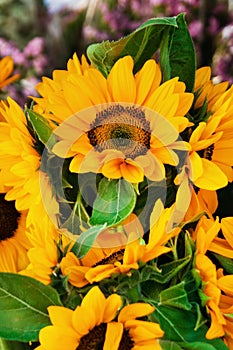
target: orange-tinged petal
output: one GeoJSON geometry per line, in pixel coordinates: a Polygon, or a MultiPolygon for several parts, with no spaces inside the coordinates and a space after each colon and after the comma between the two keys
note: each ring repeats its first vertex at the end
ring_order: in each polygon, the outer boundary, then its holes
{"type": "Polygon", "coordinates": [[[141,317],[146,316],[152,313],[155,309],[154,307],[148,304],[144,303],[135,303],[126,306],[121,310],[118,316],[118,322],[120,322],[124,323],[127,321],[132,319],[136,319],[137,317],[141,317]]]}
{"type": "Polygon", "coordinates": [[[112,322],[107,324],[104,346],[103,345],[103,350],[118,350],[119,348],[119,344],[120,344],[123,333],[123,325],[120,323],[116,322],[112,322]]]}
{"type": "Polygon", "coordinates": [[[223,234],[225,238],[231,247],[233,248],[233,217],[226,217],[221,220],[221,226],[223,234]]]}
{"type": "Polygon", "coordinates": [[[113,273],[117,272],[118,269],[111,264],[107,264],[105,265],[99,265],[95,267],[90,269],[85,275],[85,277],[90,283],[97,282],[101,281],[102,279],[110,277],[113,273]]]}
{"type": "Polygon", "coordinates": [[[131,56],[125,56],[117,61],[114,65],[109,74],[107,80],[109,88],[115,102],[129,102],[134,103],[136,96],[136,86],[134,77],[133,72],[133,64],[134,66],[133,60],[131,56]]]}
{"type": "Polygon", "coordinates": [[[210,310],[209,310],[211,318],[211,325],[206,334],[206,338],[208,339],[212,339],[222,337],[224,334],[225,333],[223,327],[219,322],[214,312],[210,310]]]}
{"type": "Polygon", "coordinates": [[[138,183],[143,181],[144,176],[144,172],[142,168],[134,161],[130,159],[126,159],[125,161],[120,164],[120,167],[121,173],[124,179],[129,182],[134,183],[138,183]]]}
{"type": "Polygon", "coordinates": [[[70,171],[76,173],[80,173],[82,166],[83,160],[85,159],[85,155],[81,154],[76,154],[72,160],[70,164],[69,169],[70,171]]]}
{"type": "Polygon", "coordinates": [[[218,279],[218,286],[221,290],[225,291],[223,292],[229,296],[233,297],[233,275],[226,275],[228,276],[224,276],[218,279]]]}
{"type": "Polygon", "coordinates": [[[121,167],[120,167],[123,162],[123,159],[119,158],[115,158],[105,163],[102,167],[102,172],[104,176],[110,179],[118,179],[122,177],[121,167]]]}

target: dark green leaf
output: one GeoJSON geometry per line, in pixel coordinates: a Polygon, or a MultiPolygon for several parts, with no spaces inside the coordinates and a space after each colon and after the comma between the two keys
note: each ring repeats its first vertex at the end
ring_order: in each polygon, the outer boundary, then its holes
{"type": "Polygon", "coordinates": [[[233,274],[233,259],[225,257],[221,255],[213,253],[211,253],[217,260],[221,265],[224,270],[225,270],[227,274],[233,274]]]}
{"type": "Polygon", "coordinates": [[[14,340],[26,342],[31,341],[37,341],[40,329],[50,324],[50,320],[47,311],[47,307],[51,305],[62,305],[56,290],[49,286],[47,286],[32,278],[17,274],[9,273],[0,273],[0,337],[10,340],[14,340]]]}
{"type": "Polygon", "coordinates": [[[159,340],[159,344],[161,345],[162,350],[182,350],[184,349],[180,347],[176,342],[165,340],[159,340]]]}
{"type": "Polygon", "coordinates": [[[185,284],[186,283],[182,282],[178,284],[164,290],[160,293],[160,303],[164,305],[168,305],[176,307],[182,309],[187,310],[191,310],[192,306],[189,302],[186,290],[185,289],[185,284]]]}
{"type": "Polygon", "coordinates": [[[55,143],[56,142],[56,138],[50,125],[47,119],[45,118],[41,115],[30,109],[28,109],[27,112],[27,116],[29,120],[33,127],[33,128],[39,139],[48,149],[51,149],[55,143]]]}
{"type": "Polygon", "coordinates": [[[164,81],[165,81],[178,76],[180,81],[183,81],[186,85],[186,91],[191,92],[193,91],[194,83],[195,79],[196,63],[196,59],[194,47],[193,42],[191,37],[186,23],[184,18],[184,14],[180,14],[176,17],[178,28],[172,27],[168,28],[169,34],[165,33],[161,42],[160,57],[160,62],[164,81]]]}
{"type": "Polygon", "coordinates": [[[107,226],[110,226],[118,224],[128,217],[132,212],[135,206],[136,202],[136,194],[133,185],[123,179],[115,180],[109,180],[104,178],[99,182],[98,194],[94,202],[92,215],[90,221],[91,225],[96,225],[100,224],[107,223],[107,226]]]}
{"type": "Polygon", "coordinates": [[[76,256],[80,259],[86,255],[92,246],[95,240],[100,233],[106,228],[106,224],[102,224],[104,225],[97,225],[92,227],[86,231],[82,233],[76,241],[71,250],[76,256]]]}
{"type": "Polygon", "coordinates": [[[31,349],[28,344],[20,342],[12,341],[7,340],[0,338],[0,350],[29,350],[31,349]]]}
{"type": "Polygon", "coordinates": [[[151,58],[160,46],[163,37],[164,29],[171,26],[177,28],[176,17],[164,18],[152,18],[143,24],[133,32],[127,36],[117,41],[105,41],[101,43],[90,45],[87,50],[88,57],[93,65],[102,72],[105,77],[108,75],[113,65],[118,59],[127,55],[132,55],[135,64],[134,69],[135,73],[142,67],[145,61],[151,58]]]}

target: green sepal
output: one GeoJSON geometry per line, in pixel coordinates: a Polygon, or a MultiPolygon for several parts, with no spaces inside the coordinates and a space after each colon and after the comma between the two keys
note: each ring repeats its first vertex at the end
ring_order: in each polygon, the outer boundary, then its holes
{"type": "Polygon", "coordinates": [[[2,273],[0,275],[0,337],[5,339],[26,342],[38,340],[38,337],[40,329],[50,324],[50,319],[48,314],[47,307],[51,305],[62,305],[58,294],[56,290],[49,286],[47,286],[32,278],[14,273],[2,273]]]}
{"type": "Polygon", "coordinates": [[[33,110],[31,109],[27,109],[26,112],[27,118],[31,124],[38,138],[48,149],[52,149],[52,148],[56,142],[56,137],[53,133],[53,130],[47,119],[33,110]]]}

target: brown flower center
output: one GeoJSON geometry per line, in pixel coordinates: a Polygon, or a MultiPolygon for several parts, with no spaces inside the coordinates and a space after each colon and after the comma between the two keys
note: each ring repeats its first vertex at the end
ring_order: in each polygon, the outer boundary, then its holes
{"type": "MultiPolygon", "coordinates": [[[[76,350],[103,350],[103,348],[105,340],[105,336],[107,327],[107,323],[101,323],[100,325],[96,326],[87,334],[80,339],[80,342],[76,350]]],[[[119,345],[118,350],[129,350],[133,349],[134,345],[134,341],[131,338],[129,334],[129,330],[124,329],[123,332],[121,340],[119,345]]]]}
{"type": "Polygon", "coordinates": [[[120,343],[119,345],[119,349],[117,350],[128,350],[133,349],[134,345],[134,341],[132,339],[129,334],[129,330],[125,329],[124,328],[122,338],[120,343]]]}
{"type": "Polygon", "coordinates": [[[214,152],[214,144],[211,145],[205,149],[198,152],[201,157],[206,159],[208,160],[212,160],[213,150],[214,152]]]}
{"type": "Polygon", "coordinates": [[[100,152],[104,150],[111,149],[118,150],[124,153],[127,158],[133,159],[140,155],[145,155],[148,149],[150,149],[150,142],[151,134],[149,121],[146,120],[145,113],[138,107],[131,106],[129,107],[124,107],[117,104],[110,107],[98,113],[94,121],[90,126],[90,130],[88,132],[88,137],[92,146],[96,148],[96,150],[100,152]]]}
{"type": "Polygon", "coordinates": [[[100,325],[96,326],[91,330],[90,330],[88,334],[87,334],[80,339],[80,342],[76,350],[103,350],[104,343],[107,326],[107,324],[105,323],[101,323],[100,325]]]}
{"type": "Polygon", "coordinates": [[[121,262],[123,261],[123,257],[125,249],[122,249],[118,251],[113,253],[105,258],[99,261],[92,266],[93,267],[95,267],[99,265],[112,264],[113,264],[117,261],[121,262]]]}
{"type": "Polygon", "coordinates": [[[6,201],[4,198],[5,194],[0,194],[0,242],[5,240],[14,236],[14,234],[18,227],[18,222],[20,215],[20,213],[16,210],[14,201],[6,201]]]}

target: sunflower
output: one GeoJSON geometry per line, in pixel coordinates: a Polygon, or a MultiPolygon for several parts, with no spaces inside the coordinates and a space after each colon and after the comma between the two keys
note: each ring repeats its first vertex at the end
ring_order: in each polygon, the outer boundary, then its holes
{"type": "Polygon", "coordinates": [[[10,56],[6,56],[0,60],[0,88],[1,90],[4,86],[8,85],[19,78],[19,74],[16,74],[10,77],[10,76],[12,73],[14,68],[14,64],[13,60],[10,56]]]}
{"type": "Polygon", "coordinates": [[[168,232],[166,227],[171,226],[170,222],[174,209],[174,207],[164,209],[161,202],[159,200],[155,205],[155,206],[150,219],[150,230],[148,242],[146,245],[136,230],[128,235],[128,241],[126,245],[116,247],[112,249],[98,249],[96,246],[90,249],[86,256],[79,260],[72,252],[69,252],[62,260],[60,265],[63,275],[69,275],[69,279],[70,283],[78,287],[82,287],[88,283],[98,282],[117,273],[126,274],[131,270],[140,268],[140,263],[145,263],[162,255],[172,250],[172,248],[165,246],[171,238],[178,235],[180,231],[180,227],[175,227],[168,232]]]}
{"type": "Polygon", "coordinates": [[[202,107],[206,100],[208,101],[207,110],[208,112],[211,111],[212,107],[218,98],[225,92],[228,87],[229,83],[227,82],[222,82],[218,84],[215,85],[211,79],[211,68],[209,67],[201,67],[197,71],[196,70],[194,91],[199,94],[195,102],[195,107],[196,109],[202,107]]]}
{"type": "Polygon", "coordinates": [[[113,294],[106,298],[97,286],[91,289],[84,297],[81,304],[73,311],[64,307],[54,306],[49,306],[48,311],[52,325],[41,329],[39,336],[40,346],[35,349],[40,350],[62,350],[65,348],[68,350],[91,350],[95,348],[100,348],[106,350],[145,349],[145,346],[155,349],[161,349],[157,339],[162,337],[164,333],[158,324],[147,321],[136,320],[139,317],[145,317],[152,313],[154,309],[151,305],[144,303],[138,303],[127,305],[121,309],[116,320],[117,311],[122,307],[122,301],[119,295],[113,294]]]}
{"type": "MultiPolygon", "coordinates": [[[[54,147],[54,153],[61,157],[71,157],[70,172],[101,172],[106,178],[117,179],[122,177],[133,183],[141,182],[145,174],[151,180],[161,181],[165,176],[165,169],[163,164],[177,165],[179,161],[176,150],[187,150],[188,145],[178,140],[179,132],[185,129],[190,123],[184,115],[188,112],[193,100],[193,94],[185,93],[185,85],[176,78],[161,84],[161,70],[154,60],[148,60],[137,74],[133,75],[133,58],[126,55],[115,63],[106,80],[97,69],[90,67],[82,74],[73,75],[67,74],[62,81],[60,91],[51,92],[46,88],[46,98],[54,102],[47,105],[47,113],[50,112],[50,119],[56,119],[57,114],[64,122],[55,130],[55,134],[59,136],[60,140],[54,147]]],[[[35,100],[41,107],[44,103],[44,98],[35,100]]]]}
{"type": "MultiPolygon", "coordinates": [[[[46,199],[51,191],[48,181],[44,180],[47,176],[39,170],[40,166],[40,155],[36,149],[35,141],[32,137],[27,127],[26,117],[18,104],[10,98],[5,102],[0,105],[0,113],[4,119],[0,124],[0,188],[7,188],[5,199],[10,201],[14,200],[17,211],[29,210],[27,218],[27,227],[34,219],[38,219],[38,209],[42,208],[42,194],[46,193],[46,199]]],[[[50,203],[46,209],[51,214],[50,208],[57,210],[57,205],[51,195],[50,203]]],[[[43,221],[43,217],[48,214],[43,210],[39,219],[43,221]]]]}
{"type": "Polygon", "coordinates": [[[14,201],[6,201],[4,198],[4,194],[0,194],[0,222],[1,226],[0,231],[0,272],[13,272],[15,273],[25,268],[29,262],[27,256],[27,251],[30,247],[30,243],[26,236],[25,229],[25,223],[27,215],[27,212],[19,212],[16,210],[14,201]]]}
{"type": "Polygon", "coordinates": [[[59,263],[62,257],[63,249],[70,243],[70,239],[68,237],[61,235],[57,228],[56,228],[52,222],[45,219],[40,225],[31,225],[28,230],[27,236],[31,244],[31,246],[27,253],[29,263],[26,269],[20,271],[20,274],[29,276],[38,280],[45,284],[51,283],[51,277],[53,273],[56,277],[56,272],[59,268],[59,263]]]}

